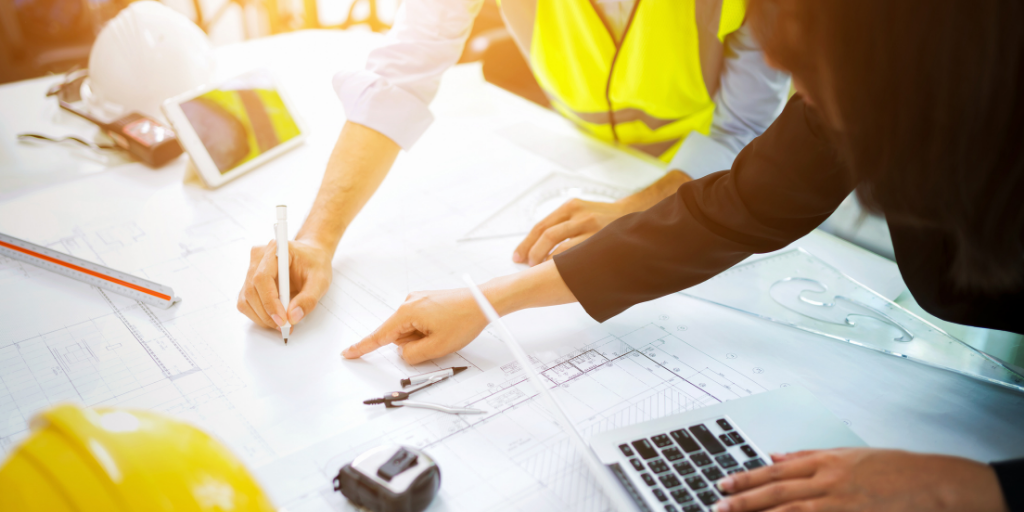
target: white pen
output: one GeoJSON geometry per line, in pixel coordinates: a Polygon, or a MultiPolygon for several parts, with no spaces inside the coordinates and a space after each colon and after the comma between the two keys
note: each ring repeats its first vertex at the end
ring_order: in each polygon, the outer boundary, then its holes
{"type": "Polygon", "coordinates": [[[289,261],[289,253],[287,219],[287,208],[284,204],[276,206],[277,222],[275,225],[278,265],[278,274],[279,294],[281,302],[285,309],[285,314],[284,323],[280,328],[284,343],[287,344],[291,326],[287,317],[287,308],[290,300],[289,261]]]}
{"type": "Polygon", "coordinates": [[[455,375],[469,368],[467,367],[454,367],[418,375],[403,379],[400,382],[403,388],[408,386],[421,384],[427,382],[436,382],[455,375]]]}

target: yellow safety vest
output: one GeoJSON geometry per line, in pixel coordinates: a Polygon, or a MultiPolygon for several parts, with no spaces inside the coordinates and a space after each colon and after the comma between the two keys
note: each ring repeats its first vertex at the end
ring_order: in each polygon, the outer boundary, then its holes
{"type": "MultiPolygon", "coordinates": [[[[590,0],[502,0],[500,4],[508,26],[527,56],[534,75],[557,111],[597,138],[631,146],[668,162],[691,131],[708,134],[715,107],[702,74],[694,0],[638,0],[618,46],[590,0]]],[[[723,0],[718,36],[720,41],[741,27],[745,14],[745,0],[723,0]]]]}

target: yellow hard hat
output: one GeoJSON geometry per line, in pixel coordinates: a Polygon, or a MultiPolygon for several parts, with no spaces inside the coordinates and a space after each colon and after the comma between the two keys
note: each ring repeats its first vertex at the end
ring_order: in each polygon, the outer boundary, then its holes
{"type": "Polygon", "coordinates": [[[245,467],[227,448],[197,428],[153,412],[115,408],[84,409],[73,405],[59,405],[33,418],[30,437],[16,449],[0,469],[0,510],[61,512],[106,511],[124,512],[149,511],[194,511],[213,512],[274,511],[272,505],[245,467]]]}

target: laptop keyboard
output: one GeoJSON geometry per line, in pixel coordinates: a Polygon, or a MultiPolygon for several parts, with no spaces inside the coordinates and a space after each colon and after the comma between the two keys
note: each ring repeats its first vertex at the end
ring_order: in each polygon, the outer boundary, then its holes
{"type": "Polygon", "coordinates": [[[767,457],[742,434],[727,417],[723,417],[676,430],[638,439],[618,445],[619,450],[629,463],[616,473],[623,477],[628,471],[638,474],[645,488],[635,489],[654,510],[662,509],[666,512],[704,512],[722,498],[713,483],[730,474],[766,466],[767,457]]]}

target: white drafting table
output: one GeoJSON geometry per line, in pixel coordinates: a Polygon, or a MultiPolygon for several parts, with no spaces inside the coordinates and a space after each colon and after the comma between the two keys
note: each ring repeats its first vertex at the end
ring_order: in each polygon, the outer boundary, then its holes
{"type": "MultiPolygon", "coordinates": [[[[495,209],[550,172],[560,170],[635,188],[657,179],[662,171],[651,163],[585,140],[556,115],[484,83],[477,65],[460,66],[447,74],[433,109],[438,121],[411,152],[403,154],[381,189],[349,229],[335,259],[333,287],[284,346],[275,332],[256,328],[234,306],[248,264],[248,247],[272,239],[273,204],[290,204],[294,220],[303,217],[313,199],[329,152],[345,117],[329,83],[336,69],[359,67],[378,35],[311,30],[218,48],[220,78],[263,66],[272,69],[312,130],[307,144],[215,191],[187,178],[185,157],[157,171],[130,162],[105,170],[90,157],[53,146],[25,146],[13,141],[18,131],[88,135],[95,131],[42,97],[58,76],[0,86],[0,231],[172,285],[184,301],[168,311],[148,309],[77,283],[0,258],[0,452],[5,455],[26,433],[26,421],[35,411],[61,400],[153,408],[195,421],[223,439],[249,463],[277,503],[293,511],[337,508],[342,502],[326,490],[328,469],[361,444],[403,439],[410,428],[464,433],[462,443],[484,443],[483,426],[467,426],[427,411],[392,411],[361,405],[363,400],[396,388],[399,377],[441,366],[468,364],[474,368],[430,396],[454,403],[501,383],[511,357],[488,332],[461,352],[417,369],[406,367],[391,347],[358,361],[343,361],[339,351],[369,333],[412,291],[460,286],[459,275],[468,271],[478,282],[520,269],[509,261],[518,237],[462,243],[454,242],[495,209]],[[547,141],[524,150],[522,142],[547,141]]],[[[553,376],[576,370],[560,363],[567,350],[606,342],[632,344],[636,356],[673,346],[740,380],[765,389],[790,383],[806,386],[871,445],[956,454],[984,461],[1024,456],[1024,395],[759,320],[686,297],[674,296],[635,308],[600,326],[575,305],[520,312],[507,318],[510,327],[553,376]]],[[[817,230],[795,243],[891,299],[905,288],[893,263],[817,230]]],[[[482,509],[485,484],[473,485],[472,463],[445,465],[452,449],[440,443],[434,449],[446,474],[438,509],[482,509]]],[[[532,508],[501,495],[524,494],[524,478],[491,478],[493,508],[532,508]]],[[[576,416],[586,423],[594,419],[582,398],[576,416]]],[[[685,406],[696,407],[714,398],[710,393],[685,406]]]]}

